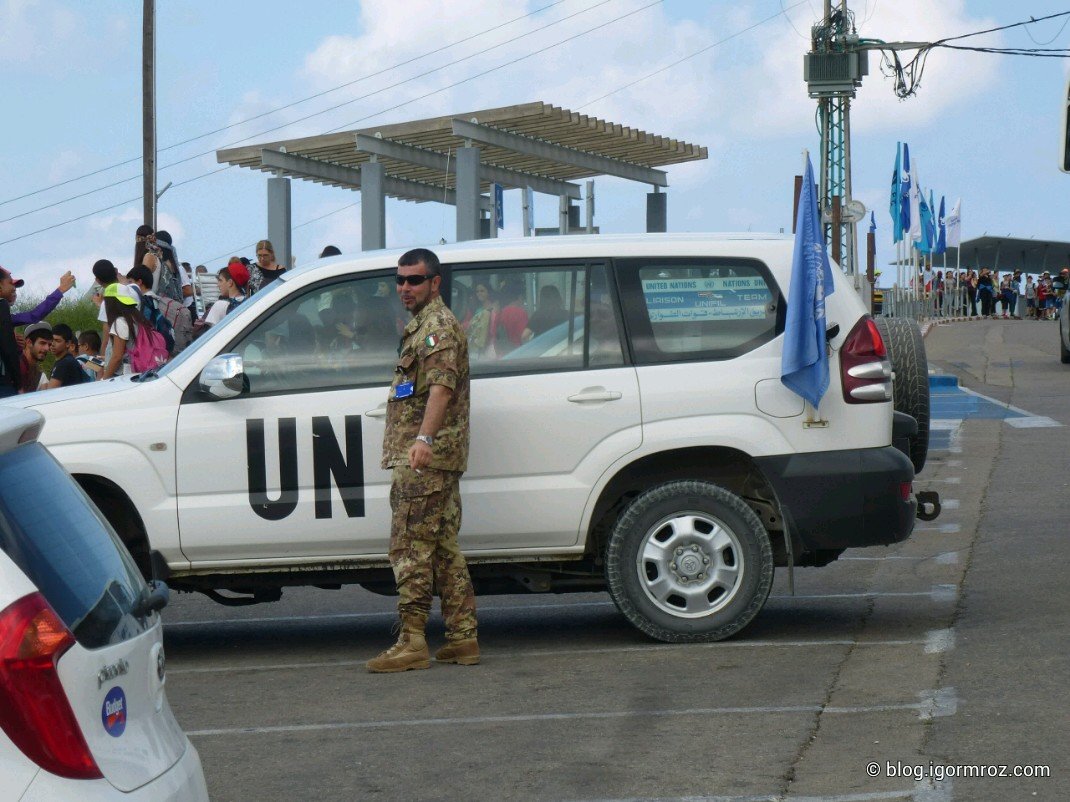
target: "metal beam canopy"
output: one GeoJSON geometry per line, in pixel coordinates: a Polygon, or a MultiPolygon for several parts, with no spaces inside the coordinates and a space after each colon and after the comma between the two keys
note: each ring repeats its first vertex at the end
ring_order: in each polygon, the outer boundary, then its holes
{"type": "MultiPolygon", "coordinates": [[[[261,149],[261,159],[264,167],[279,170],[316,181],[356,190],[362,189],[361,170],[315,159],[268,149],[261,149]]],[[[385,195],[409,200],[445,203],[449,205],[456,205],[456,195],[454,191],[430,184],[386,176],[383,181],[385,195]]],[[[489,208],[488,202],[484,201],[483,208],[489,208]]]]}
{"type": "Polygon", "coordinates": [[[569,165],[596,174],[609,175],[661,187],[668,187],[667,175],[664,171],[629,162],[502,130],[494,127],[454,118],[452,122],[452,133],[460,138],[534,157],[569,165]]]}
{"type": "MultiPolygon", "coordinates": [[[[450,159],[447,155],[403,143],[395,142],[364,134],[356,134],[356,150],[371,154],[439,171],[445,176],[448,172],[450,159]]],[[[479,164],[479,179],[514,188],[531,187],[535,192],[557,196],[565,195],[571,198],[581,199],[581,187],[576,184],[489,164],[479,164]]]]}

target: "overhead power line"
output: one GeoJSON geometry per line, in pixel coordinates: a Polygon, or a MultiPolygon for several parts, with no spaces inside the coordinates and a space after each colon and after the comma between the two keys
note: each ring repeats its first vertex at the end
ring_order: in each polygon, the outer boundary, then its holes
{"type": "MultiPolygon", "coordinates": [[[[595,4],[537,28],[458,59],[396,82],[390,85],[273,127],[243,137],[239,139],[160,166],[161,170],[177,166],[213,154],[219,149],[236,146],[248,140],[260,137],[286,128],[391,90],[477,57],[547,29],[617,0],[601,0],[595,4]]],[[[111,183],[1,220],[1,224],[68,203],[139,179],[142,175],[138,174],[111,183]]],[[[400,107],[396,106],[364,117],[362,121],[400,107]]],[[[333,130],[341,130],[342,126],[333,130]]]]}
{"type": "Polygon", "coordinates": [[[887,42],[875,39],[862,39],[858,43],[865,48],[882,51],[882,73],[895,79],[894,90],[898,97],[905,98],[915,95],[919,89],[929,54],[937,48],[993,54],[1045,58],[1070,58],[1070,48],[1043,48],[995,47],[956,45],[950,43],[970,38],[1032,25],[1062,17],[1070,17],[1070,10],[992,28],[937,40],[932,42],[887,42]],[[899,55],[901,50],[917,50],[916,54],[904,64],[899,55]]]}
{"type": "MultiPolygon", "coordinates": [[[[801,5],[808,3],[808,0],[800,0],[796,3],[784,9],[778,13],[725,38],[653,72],[636,79],[578,107],[577,110],[617,93],[668,70],[675,66],[736,38],[752,30],[801,5]]],[[[296,228],[303,227],[319,220],[350,208],[356,204],[349,204],[293,227],[296,228]]],[[[239,249],[232,249],[226,254],[211,258],[208,262],[223,258],[230,254],[251,246],[251,244],[239,249]]]]}
{"type": "Polygon", "coordinates": [[[807,3],[807,0],[800,0],[786,9],[781,1],[781,11],[753,24],[738,32],[722,39],[673,62],[585,103],[576,109],[582,109],[649,79],[685,62],[743,35],[781,16],[787,17],[787,12],[807,3]]]}
{"type": "MultiPolygon", "coordinates": [[[[579,33],[531,52],[527,54],[503,63],[474,75],[464,78],[388,108],[380,110],[333,130],[338,130],[381,115],[458,86],[505,68],[528,59],[547,52],[555,48],[607,27],[661,3],[664,0],[654,0],[654,1],[579,33]]],[[[0,242],[0,246],[16,241],[66,225],[121,206],[133,201],[127,201],[111,205],[86,214],[71,218],[35,231],[20,235],[0,242]]],[[[174,184],[173,188],[189,184],[206,177],[231,169],[232,165],[227,166],[201,174],[174,184]]],[[[163,166],[161,170],[216,152],[211,150],[163,166]]],[[[294,121],[285,125],[252,135],[232,144],[237,144],[245,139],[262,135],[299,121],[294,121]]],[[[135,176],[115,184],[116,185],[134,180],[140,176],[135,176]]],[[[386,91],[393,87],[388,87],[368,95],[377,94],[382,91],[386,91]]],[[[602,5],[613,0],[603,0],[596,5],[602,5]]],[[[494,47],[487,50],[496,48],[502,45],[495,45],[494,47]]],[[[588,10],[597,6],[592,6],[585,10],[588,10]]],[[[543,26],[540,30],[550,26],[543,26]]],[[[428,71],[428,74],[437,70],[428,71]]],[[[83,193],[83,196],[92,193],[83,193]]],[[[139,200],[140,196],[134,199],[139,200]]],[[[312,117],[317,115],[308,115],[312,117]]]]}
{"type": "MultiPolygon", "coordinates": [[[[416,61],[439,54],[447,50],[503,28],[559,5],[568,0],[557,0],[525,14],[450,43],[376,71],[316,93],[221,127],[160,148],[158,152],[164,152],[265,117],[327,95],[356,84],[387,73],[416,61]]],[[[130,164],[140,161],[142,157],[138,156],[121,161],[5,200],[0,201],[0,207],[30,197],[130,164]]]]}
{"type": "MultiPolygon", "coordinates": [[[[361,198],[356,201],[350,203],[326,213],[320,215],[292,226],[293,230],[302,228],[356,206],[361,205],[361,198]]],[[[203,260],[197,262],[198,265],[206,265],[219,259],[223,259],[246,250],[255,246],[256,242],[251,242],[244,245],[234,248],[229,249],[222,254],[203,260]]]]}

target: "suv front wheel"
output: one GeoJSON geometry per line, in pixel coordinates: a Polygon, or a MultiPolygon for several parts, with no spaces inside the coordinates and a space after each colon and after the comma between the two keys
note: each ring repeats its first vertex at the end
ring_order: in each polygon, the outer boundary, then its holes
{"type": "Polygon", "coordinates": [[[606,575],[610,593],[619,610],[632,624],[652,638],[668,642],[717,641],[731,636],[748,624],[765,604],[773,580],[773,558],[768,535],[756,514],[740,497],[717,485],[700,481],[673,481],[643,492],[626,507],[613,528],[606,549],[606,575]]]}

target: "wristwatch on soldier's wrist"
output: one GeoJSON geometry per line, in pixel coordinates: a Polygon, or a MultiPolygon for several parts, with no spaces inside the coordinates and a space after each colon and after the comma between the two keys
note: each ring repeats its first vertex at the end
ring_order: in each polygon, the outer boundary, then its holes
{"type": "Polygon", "coordinates": [[[424,443],[430,447],[433,447],[433,437],[429,435],[416,435],[415,439],[424,443]]]}

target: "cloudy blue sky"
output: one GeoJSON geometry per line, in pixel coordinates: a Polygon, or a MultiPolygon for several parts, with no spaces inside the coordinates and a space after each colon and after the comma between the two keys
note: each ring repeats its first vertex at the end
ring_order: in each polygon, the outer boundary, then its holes
{"type": "MultiPolygon", "coordinates": [[[[232,252],[253,255],[252,244],[267,233],[265,176],[245,170],[216,171],[215,148],[539,100],[709,147],[709,160],[669,168],[669,226],[671,231],[790,231],[792,177],[800,171],[802,148],[818,153],[813,102],[807,99],[800,66],[809,27],[820,15],[821,0],[369,0],[248,3],[158,0],[158,138],[161,166],[159,185],[177,184],[161,198],[160,226],[171,230],[183,259],[218,269],[232,252]],[[597,98],[704,47],[704,54],[592,104],[597,98]],[[451,84],[528,54],[537,55],[456,86],[451,84]],[[325,91],[317,98],[271,113],[279,107],[325,91]]],[[[141,79],[140,75],[141,3],[134,0],[0,0],[0,103],[4,109],[0,158],[0,263],[43,291],[67,268],[88,283],[92,262],[105,256],[124,268],[132,259],[134,229],[140,221],[141,79]],[[98,169],[90,178],[54,186],[98,169]]],[[[917,97],[898,101],[874,58],[852,115],[855,196],[877,211],[879,262],[893,259],[886,199],[897,139],[908,141],[923,185],[964,203],[963,237],[994,234],[1069,240],[1066,201],[1070,178],[1057,170],[1059,111],[1068,75],[1066,61],[934,50],[917,97]]],[[[853,0],[861,36],[892,40],[935,40],[1070,9],[1053,2],[853,0]]],[[[305,263],[328,243],[359,251],[360,219],[357,194],[295,181],[292,211],[296,228],[293,253],[305,263]]],[[[453,208],[387,201],[389,247],[453,239],[453,208]]],[[[644,223],[646,187],[599,178],[597,222],[605,232],[641,231],[644,223]]],[[[971,40],[984,45],[1069,47],[1070,31],[1064,19],[971,40]]],[[[507,235],[519,233],[519,192],[506,193],[507,235]]],[[[555,199],[538,198],[537,225],[552,225],[556,218],[555,199]]]]}

